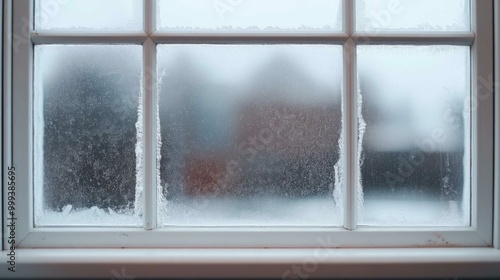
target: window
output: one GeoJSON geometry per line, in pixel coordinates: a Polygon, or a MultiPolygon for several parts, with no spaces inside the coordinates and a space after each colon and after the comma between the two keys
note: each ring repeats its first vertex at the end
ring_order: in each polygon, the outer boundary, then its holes
{"type": "MultiPolygon", "coordinates": [[[[16,167],[16,228],[17,248],[313,248],[319,246],[333,248],[458,247],[490,248],[494,240],[494,125],[493,2],[472,0],[413,1],[409,0],[335,0],[295,1],[85,0],[8,1],[6,14],[12,16],[12,96],[12,119],[7,114],[6,151],[13,150],[5,165],[16,167]]],[[[9,204],[4,198],[4,214],[9,204]]]]}

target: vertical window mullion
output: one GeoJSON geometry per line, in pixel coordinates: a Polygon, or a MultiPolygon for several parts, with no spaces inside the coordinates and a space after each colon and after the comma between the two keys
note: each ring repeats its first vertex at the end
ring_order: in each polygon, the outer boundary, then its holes
{"type": "MultiPolygon", "coordinates": [[[[357,175],[357,137],[358,133],[357,128],[357,109],[356,62],[356,48],[354,39],[350,38],[343,44],[344,52],[344,74],[343,103],[343,121],[344,155],[345,172],[344,189],[344,228],[351,230],[356,229],[357,175]]],[[[351,37],[354,32],[355,18],[354,1],[350,0],[344,0],[344,32],[351,37]]]]}
{"type": "MultiPolygon", "coordinates": [[[[144,176],[143,186],[144,194],[144,228],[148,231],[157,227],[157,207],[156,203],[157,199],[157,184],[156,180],[157,174],[156,160],[157,130],[156,131],[157,123],[156,113],[157,103],[157,96],[155,88],[156,56],[156,44],[150,37],[144,42],[143,89],[143,120],[144,136],[143,140],[144,158],[143,156],[144,176]]],[[[149,37],[154,31],[154,0],[144,0],[144,30],[149,37]]]]}

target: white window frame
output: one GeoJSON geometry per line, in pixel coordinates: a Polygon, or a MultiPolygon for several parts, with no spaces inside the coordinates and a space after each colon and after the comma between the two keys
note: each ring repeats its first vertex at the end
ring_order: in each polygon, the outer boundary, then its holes
{"type": "MultiPolygon", "coordinates": [[[[354,20],[344,16],[345,31],[332,34],[241,34],[228,36],[224,34],[170,34],[154,31],[155,0],[145,0],[145,31],[134,33],[81,33],[34,32],[25,21],[31,22],[33,11],[32,0],[5,0],[4,5],[4,28],[8,34],[27,41],[16,45],[11,36],[4,36],[4,98],[3,115],[4,127],[3,180],[6,187],[5,167],[16,166],[16,212],[17,220],[16,235],[19,260],[29,268],[42,264],[60,268],[59,270],[27,270],[8,277],[30,277],[41,271],[48,277],[71,275],[71,265],[79,267],[94,266],[102,261],[106,264],[92,270],[88,276],[112,277],[109,271],[122,269],[118,264],[128,264],[127,274],[145,277],[158,276],[150,267],[156,267],[169,272],[169,276],[228,276],[255,275],[247,265],[254,265],[264,269],[260,271],[260,276],[281,277],[294,264],[314,263],[327,269],[311,269],[310,276],[330,276],[334,273],[352,272],[348,276],[367,277],[382,277],[399,273],[403,276],[413,270],[412,276],[448,277],[447,270],[423,271],[415,266],[416,262],[430,267],[447,263],[460,277],[477,276],[471,268],[481,267],[483,276],[498,276],[500,261],[500,249],[499,141],[500,101],[478,81],[479,76],[487,79],[494,72],[496,81],[500,81],[500,72],[493,69],[493,16],[494,0],[471,0],[472,32],[435,33],[424,32],[408,35],[395,32],[373,32],[353,33],[354,20]],[[33,44],[54,43],[132,43],[144,45],[145,85],[155,74],[148,65],[154,65],[156,43],[253,43],[270,41],[277,43],[343,43],[345,60],[344,118],[349,123],[344,136],[347,143],[354,143],[357,136],[356,97],[355,45],[369,42],[373,44],[448,44],[471,45],[472,79],[472,100],[477,103],[477,109],[472,111],[473,130],[472,139],[472,207],[470,227],[426,227],[418,228],[356,227],[355,212],[356,191],[354,187],[346,187],[346,221],[344,228],[224,227],[220,228],[190,227],[156,228],[155,207],[146,207],[144,228],[33,228],[32,123],[32,86],[33,44]],[[175,264],[198,265],[198,271],[187,273],[175,264]],[[365,265],[366,271],[352,270],[352,265],[365,265]],[[390,267],[392,273],[379,271],[381,267],[390,267]],[[228,265],[231,269],[222,269],[222,265],[228,265]],[[495,116],[497,126],[493,130],[495,116]],[[274,266],[266,266],[270,261],[274,266]]],[[[145,136],[155,126],[156,91],[154,87],[145,87],[145,136]]],[[[156,200],[154,160],[146,164],[145,197],[150,206],[156,200]]],[[[347,186],[352,186],[356,181],[356,145],[346,145],[347,186]]],[[[156,138],[150,136],[145,142],[145,152],[155,159],[156,138]]],[[[344,0],[344,14],[351,14],[355,8],[353,0],[344,0]]],[[[499,23],[500,5],[495,1],[496,27],[499,23]]],[[[5,262],[0,257],[0,277],[7,271],[5,262]]],[[[7,201],[4,193],[3,209],[6,214],[7,201]]],[[[6,237],[3,244],[4,251],[8,246],[6,237]]],[[[499,59],[497,55],[495,62],[500,71],[499,59]]],[[[497,35],[496,54],[500,50],[497,35]]],[[[9,235],[4,226],[4,237],[9,235]]]]}

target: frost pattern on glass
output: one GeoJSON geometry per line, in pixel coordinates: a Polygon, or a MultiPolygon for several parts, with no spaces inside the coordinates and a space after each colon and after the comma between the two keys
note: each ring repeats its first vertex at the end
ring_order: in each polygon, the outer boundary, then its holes
{"type": "MultiPolygon", "coordinates": [[[[144,208],[145,204],[144,197],[144,137],[144,109],[143,105],[144,101],[144,93],[142,89],[139,93],[137,113],[136,132],[136,138],[137,140],[135,148],[136,162],[136,185],[135,190],[134,211],[134,215],[141,218],[144,213],[144,208]]],[[[144,79],[141,75],[141,90],[143,87],[143,83],[144,79]]]]}
{"type": "MultiPolygon", "coordinates": [[[[345,168],[346,160],[345,155],[344,136],[346,128],[346,125],[344,117],[345,113],[344,107],[345,105],[344,94],[342,94],[341,99],[341,129],[338,142],[338,150],[339,156],[337,161],[334,166],[334,178],[333,191],[332,196],[335,204],[334,213],[337,217],[344,217],[344,192],[346,187],[345,182],[345,168]]],[[[342,79],[341,84],[341,89],[345,90],[344,84],[342,79]]]]}
{"type": "Polygon", "coordinates": [[[470,48],[458,46],[358,46],[358,65],[359,85],[363,98],[362,114],[366,124],[366,134],[362,143],[361,174],[364,197],[365,215],[358,217],[360,224],[369,225],[408,226],[460,226],[469,225],[470,209],[470,139],[470,100],[470,48]]]}
{"type": "Polygon", "coordinates": [[[158,50],[158,71],[161,75],[159,110],[161,126],[161,181],[167,200],[166,225],[230,226],[245,225],[298,225],[341,226],[343,217],[335,212],[335,201],[332,197],[337,180],[334,166],[339,160],[338,146],[341,129],[342,46],[313,45],[159,45],[158,50]]]}
{"type": "Polygon", "coordinates": [[[140,127],[136,127],[141,88],[142,46],[47,45],[37,45],[35,49],[34,129],[35,219],[36,226],[66,225],[125,226],[141,226],[141,219],[135,214],[134,204],[137,179],[143,177],[142,172],[136,165],[136,157],[142,154],[140,146],[135,146],[142,133],[140,127]]]}
{"type": "Polygon", "coordinates": [[[35,30],[75,29],[96,31],[97,30],[120,30],[141,31],[143,26],[143,1],[139,0],[43,0],[35,0],[35,30]]]}
{"type": "Polygon", "coordinates": [[[362,111],[363,109],[363,96],[360,90],[359,75],[358,73],[357,82],[358,87],[357,92],[357,116],[358,130],[357,153],[357,157],[358,163],[356,171],[358,175],[358,181],[356,182],[357,200],[356,204],[357,210],[358,220],[364,220],[364,200],[362,172],[362,168],[364,160],[363,145],[364,136],[366,132],[366,123],[364,119],[362,111]]]}
{"type": "Polygon", "coordinates": [[[470,0],[356,0],[356,28],[360,31],[373,31],[377,30],[396,31],[400,30],[427,31],[470,31],[470,0]]]}
{"type": "Polygon", "coordinates": [[[341,31],[342,27],[341,19],[342,17],[341,0],[310,0],[306,1],[298,0],[187,0],[158,0],[158,28],[161,30],[191,32],[288,32],[313,31],[322,32],[341,31]]]}
{"type": "MultiPolygon", "coordinates": [[[[157,95],[156,118],[156,132],[157,136],[156,155],[156,193],[157,197],[156,201],[157,205],[157,224],[160,228],[166,221],[163,221],[167,215],[167,206],[168,202],[166,196],[168,193],[168,189],[166,185],[164,189],[161,184],[161,161],[162,157],[161,150],[162,145],[161,128],[159,100],[160,100],[159,95],[157,95]]],[[[161,85],[161,80],[158,80],[158,85],[161,85]]]]}

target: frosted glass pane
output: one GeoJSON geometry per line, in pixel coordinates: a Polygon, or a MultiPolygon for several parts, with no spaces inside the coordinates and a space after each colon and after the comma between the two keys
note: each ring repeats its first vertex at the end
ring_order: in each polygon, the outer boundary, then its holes
{"type": "Polygon", "coordinates": [[[403,30],[426,31],[470,31],[470,1],[466,0],[356,0],[356,14],[357,29],[362,31],[383,30],[403,30]]]}
{"type": "Polygon", "coordinates": [[[360,90],[363,100],[362,112],[366,128],[362,146],[361,174],[364,196],[364,208],[359,217],[361,224],[407,226],[426,225],[445,226],[468,225],[470,213],[470,83],[470,51],[469,47],[451,46],[358,46],[358,54],[360,90]]]}
{"type": "Polygon", "coordinates": [[[219,32],[242,31],[283,32],[306,31],[339,31],[343,28],[341,22],[342,12],[340,0],[244,0],[158,0],[158,27],[163,30],[182,31],[210,31],[219,32]]]}
{"type": "Polygon", "coordinates": [[[323,225],[342,225],[340,186],[334,174],[339,157],[338,143],[341,130],[341,104],[342,50],[340,46],[313,45],[163,45],[158,47],[158,67],[161,79],[159,109],[161,128],[161,182],[167,201],[166,208],[162,209],[166,225],[323,225]]]}
{"type": "Polygon", "coordinates": [[[100,225],[104,226],[121,225],[141,225],[141,218],[134,215],[136,181],[142,174],[136,174],[136,148],[137,138],[136,125],[138,118],[139,95],[141,90],[142,50],[141,46],[110,46],[40,45],[35,47],[35,69],[34,116],[35,222],[37,226],[56,225],[100,225]]]}
{"type": "Polygon", "coordinates": [[[139,0],[35,0],[35,29],[40,30],[65,29],[102,30],[127,30],[138,31],[142,30],[143,22],[143,1],[139,0]]]}

